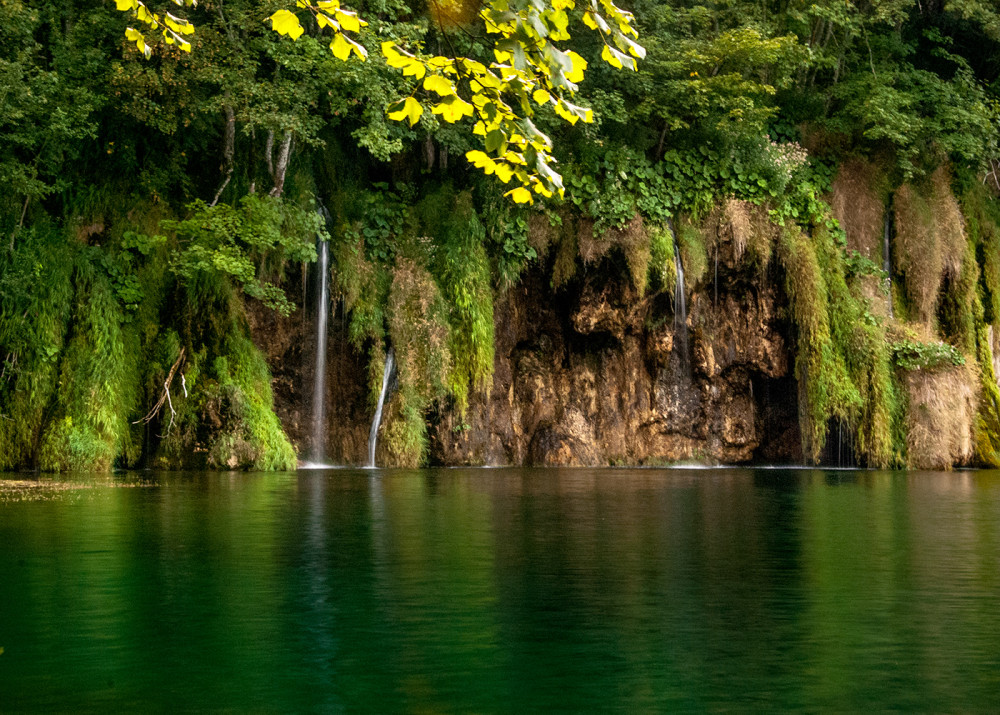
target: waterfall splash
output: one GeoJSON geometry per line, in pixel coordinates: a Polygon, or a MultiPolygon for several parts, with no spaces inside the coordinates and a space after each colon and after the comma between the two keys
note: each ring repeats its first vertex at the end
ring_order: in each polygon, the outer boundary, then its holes
{"type": "Polygon", "coordinates": [[[382,385],[370,431],[368,446],[369,457],[366,467],[375,469],[375,455],[378,431],[381,421],[383,408],[388,395],[392,388],[392,383],[395,376],[395,365],[394,352],[390,346],[386,354],[383,376],[382,385]]]}
{"type": "MultiPolygon", "coordinates": [[[[326,420],[325,413],[326,356],[328,333],[329,283],[329,247],[327,241],[320,241],[318,247],[319,290],[317,291],[316,322],[316,357],[314,375],[314,384],[312,400],[312,430],[310,450],[311,461],[305,467],[322,467],[325,455],[326,420]]],[[[325,208],[320,207],[319,213],[329,225],[330,217],[325,208]]]]}

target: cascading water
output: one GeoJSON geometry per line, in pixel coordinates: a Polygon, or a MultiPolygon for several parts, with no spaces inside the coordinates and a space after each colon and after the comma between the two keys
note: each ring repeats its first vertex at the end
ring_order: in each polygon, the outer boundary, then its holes
{"type": "MultiPolygon", "coordinates": [[[[319,240],[318,252],[319,288],[317,292],[316,331],[316,357],[314,375],[314,385],[312,401],[312,432],[311,459],[318,464],[322,464],[325,454],[326,419],[325,415],[326,355],[328,334],[329,282],[329,249],[327,241],[319,240]]],[[[321,207],[318,212],[329,225],[330,218],[326,209],[321,207]]]]}
{"type": "Polygon", "coordinates": [[[684,269],[676,239],[676,233],[670,224],[670,230],[674,240],[674,253],[676,273],[676,281],[674,299],[674,326],[676,339],[682,364],[687,364],[688,358],[688,335],[684,269]]]}
{"type": "Polygon", "coordinates": [[[375,468],[375,455],[378,431],[381,421],[384,404],[391,389],[395,373],[395,365],[394,352],[390,346],[386,354],[382,384],[373,421],[371,426],[368,445],[369,454],[367,468],[375,468]]]}

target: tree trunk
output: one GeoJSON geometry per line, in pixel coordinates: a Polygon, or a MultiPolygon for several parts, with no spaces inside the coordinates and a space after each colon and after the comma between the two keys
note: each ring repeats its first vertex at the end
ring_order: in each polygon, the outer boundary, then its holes
{"type": "MultiPolygon", "coordinates": [[[[226,104],[224,108],[226,116],[226,123],[224,133],[223,158],[223,163],[221,168],[224,174],[224,179],[209,206],[215,206],[224,190],[230,182],[234,169],[235,122],[235,116],[231,104],[226,104]]],[[[228,91],[225,98],[229,98],[228,91]]]]}
{"type": "Polygon", "coordinates": [[[282,142],[277,159],[274,165],[274,175],[273,173],[274,185],[270,192],[270,196],[275,197],[280,197],[282,193],[292,144],[292,131],[286,130],[283,136],[282,142]]]}
{"type": "Polygon", "coordinates": [[[264,152],[264,156],[269,176],[273,179],[274,175],[273,156],[274,134],[274,130],[269,130],[267,135],[264,152]]]}

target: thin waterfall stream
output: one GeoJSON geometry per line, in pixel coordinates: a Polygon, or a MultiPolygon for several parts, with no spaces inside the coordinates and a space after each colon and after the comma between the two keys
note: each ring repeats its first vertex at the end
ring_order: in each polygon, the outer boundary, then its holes
{"type": "Polygon", "coordinates": [[[382,384],[375,412],[370,431],[368,446],[368,462],[366,466],[371,469],[375,467],[375,456],[378,432],[380,425],[385,402],[392,388],[392,384],[395,377],[395,362],[393,350],[390,346],[386,354],[382,384]]]}
{"type": "MultiPolygon", "coordinates": [[[[326,356],[328,338],[329,298],[329,247],[327,241],[320,240],[318,247],[319,288],[316,299],[316,353],[312,408],[311,461],[317,464],[322,464],[325,456],[326,421],[325,410],[326,356]]],[[[329,225],[330,220],[329,213],[321,206],[319,213],[329,225]]]]}
{"type": "Polygon", "coordinates": [[[676,239],[676,235],[671,222],[669,227],[674,240],[674,254],[676,273],[676,282],[674,296],[674,328],[682,365],[686,365],[688,361],[688,336],[684,270],[679,247],[676,239]]]}

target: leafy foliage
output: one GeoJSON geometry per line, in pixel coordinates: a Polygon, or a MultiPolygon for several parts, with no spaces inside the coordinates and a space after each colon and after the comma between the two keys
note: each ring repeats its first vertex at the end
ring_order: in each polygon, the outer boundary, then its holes
{"type": "Polygon", "coordinates": [[[899,367],[906,370],[933,370],[965,364],[965,358],[955,347],[946,343],[924,343],[907,340],[893,343],[892,350],[894,363],[899,367]]]}
{"type": "Polygon", "coordinates": [[[247,196],[236,207],[225,204],[210,207],[199,201],[190,205],[191,218],[181,221],[164,221],[163,229],[176,232],[180,246],[170,267],[183,283],[194,285],[217,276],[229,276],[238,283],[247,294],[284,315],[288,315],[294,307],[278,284],[265,278],[268,272],[280,278],[280,270],[286,261],[316,261],[316,252],[312,236],[320,236],[320,240],[328,240],[321,216],[267,197],[247,196]]]}

